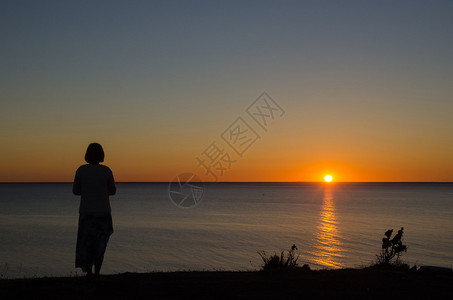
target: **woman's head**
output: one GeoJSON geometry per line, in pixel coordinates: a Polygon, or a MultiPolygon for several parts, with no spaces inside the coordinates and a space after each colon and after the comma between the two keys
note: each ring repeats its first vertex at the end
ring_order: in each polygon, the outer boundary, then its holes
{"type": "Polygon", "coordinates": [[[104,161],[104,153],[103,149],[101,145],[97,143],[91,143],[88,147],[85,156],[85,161],[90,164],[99,164],[99,163],[104,161]]]}

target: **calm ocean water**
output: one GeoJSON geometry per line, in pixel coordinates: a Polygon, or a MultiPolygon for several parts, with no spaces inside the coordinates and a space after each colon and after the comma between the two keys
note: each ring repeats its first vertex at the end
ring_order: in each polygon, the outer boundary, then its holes
{"type": "MultiPolygon", "coordinates": [[[[387,229],[405,227],[404,239],[409,251],[402,257],[407,264],[453,266],[453,184],[380,183],[336,184],[329,185],[310,183],[230,183],[206,184],[203,200],[199,206],[191,209],[179,209],[169,199],[166,183],[118,183],[118,194],[111,198],[114,231],[107,249],[102,273],[186,270],[257,270],[261,263],[257,251],[264,250],[271,253],[297,245],[301,254],[300,263],[307,263],[313,268],[361,267],[371,263],[379,251],[383,234],[387,229]]],[[[71,184],[0,184],[0,274],[3,278],[74,275],[82,273],[74,265],[79,198],[71,194],[71,184]]]]}

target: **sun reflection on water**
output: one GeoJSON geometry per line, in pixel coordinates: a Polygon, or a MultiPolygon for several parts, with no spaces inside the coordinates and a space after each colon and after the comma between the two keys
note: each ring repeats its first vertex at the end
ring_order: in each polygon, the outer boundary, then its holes
{"type": "Polygon", "coordinates": [[[339,268],[343,266],[341,262],[342,254],[342,249],[340,239],[340,235],[337,228],[336,211],[333,196],[332,187],[325,187],[323,202],[321,209],[319,223],[317,227],[314,244],[314,262],[319,265],[326,267],[339,268]]]}

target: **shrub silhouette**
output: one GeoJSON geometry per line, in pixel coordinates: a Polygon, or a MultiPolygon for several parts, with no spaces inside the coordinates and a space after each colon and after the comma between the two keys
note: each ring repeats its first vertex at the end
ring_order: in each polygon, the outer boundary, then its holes
{"type": "Polygon", "coordinates": [[[400,266],[401,264],[400,257],[402,253],[407,251],[407,246],[403,244],[403,232],[404,228],[402,227],[392,239],[391,237],[394,229],[388,230],[384,233],[385,238],[382,239],[382,249],[381,253],[377,255],[377,265],[391,266],[389,265],[400,266]]]}
{"type": "Polygon", "coordinates": [[[290,250],[282,250],[280,255],[275,254],[268,257],[264,250],[256,252],[260,255],[263,262],[262,270],[279,269],[286,269],[293,268],[297,267],[298,263],[297,262],[299,258],[300,254],[296,254],[295,251],[299,249],[297,247],[294,243],[290,250]],[[286,258],[285,256],[285,252],[287,252],[286,258]]]}

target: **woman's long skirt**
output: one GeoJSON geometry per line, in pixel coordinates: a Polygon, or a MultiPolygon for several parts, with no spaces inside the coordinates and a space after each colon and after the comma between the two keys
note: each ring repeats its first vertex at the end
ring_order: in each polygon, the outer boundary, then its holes
{"type": "Polygon", "coordinates": [[[79,218],[76,251],[76,260],[75,264],[76,268],[82,268],[83,273],[89,271],[95,263],[103,260],[104,255],[110,235],[113,233],[113,225],[112,218],[110,213],[94,213],[90,214],[80,214],[79,218]]]}

